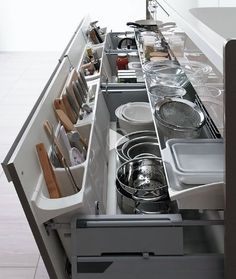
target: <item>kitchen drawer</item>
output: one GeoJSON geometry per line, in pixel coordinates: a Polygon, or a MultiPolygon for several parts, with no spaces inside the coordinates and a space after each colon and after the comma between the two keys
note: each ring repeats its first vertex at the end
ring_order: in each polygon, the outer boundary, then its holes
{"type": "Polygon", "coordinates": [[[73,258],[73,265],[72,274],[74,279],[111,279],[109,278],[118,279],[141,279],[145,278],[152,279],[181,279],[185,278],[198,279],[221,279],[224,277],[223,256],[213,255],[209,257],[200,255],[184,257],[180,256],[169,256],[163,257],[152,256],[144,253],[141,255],[115,255],[100,257],[77,257],[73,258]]]}

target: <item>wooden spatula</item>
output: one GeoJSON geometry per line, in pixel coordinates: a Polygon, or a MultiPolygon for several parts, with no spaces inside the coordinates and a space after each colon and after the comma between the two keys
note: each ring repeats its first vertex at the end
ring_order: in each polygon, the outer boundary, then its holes
{"type": "Polygon", "coordinates": [[[49,194],[51,199],[60,198],[61,196],[60,190],[59,188],[54,171],[53,169],[47,153],[43,143],[40,143],[36,145],[36,148],[39,160],[43,171],[44,177],[49,194]]]}

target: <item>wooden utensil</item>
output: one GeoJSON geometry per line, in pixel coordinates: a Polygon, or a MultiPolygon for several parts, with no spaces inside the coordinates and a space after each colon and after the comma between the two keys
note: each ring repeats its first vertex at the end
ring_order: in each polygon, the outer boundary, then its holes
{"type": "MultiPolygon", "coordinates": [[[[65,128],[67,132],[73,131],[77,131],[78,132],[74,126],[73,124],[65,113],[61,110],[56,110],[57,115],[61,122],[65,128]]],[[[87,149],[87,144],[85,140],[81,137],[80,136],[80,140],[82,144],[83,144],[86,149],[87,149]]]]}
{"type": "Polygon", "coordinates": [[[60,198],[61,196],[60,190],[57,182],[55,174],[50,161],[44,145],[43,143],[40,143],[36,145],[36,148],[39,160],[43,171],[44,177],[49,194],[50,198],[54,199],[56,198],[60,198]]]}
{"type": "Polygon", "coordinates": [[[68,115],[64,113],[61,109],[57,109],[55,110],[58,117],[61,122],[65,128],[67,132],[74,130],[75,128],[72,122],[68,116],[68,115]]]}
{"type": "Polygon", "coordinates": [[[71,107],[71,106],[69,102],[65,91],[62,95],[62,100],[64,105],[66,109],[66,114],[72,123],[73,124],[75,124],[77,121],[77,116],[76,114],[71,107]]]}
{"type": "Polygon", "coordinates": [[[53,106],[54,104],[54,109],[61,109],[62,110],[66,113],[67,113],[66,110],[66,109],[63,102],[60,98],[56,98],[55,100],[54,98],[53,106]]]}
{"type": "Polygon", "coordinates": [[[69,179],[71,182],[73,188],[76,193],[80,191],[80,189],[77,185],[73,175],[67,162],[64,155],[60,145],[56,137],[53,132],[53,128],[51,124],[50,124],[48,120],[46,120],[43,125],[46,132],[51,139],[52,137],[57,150],[57,156],[61,164],[64,168],[67,174],[69,179]]]}

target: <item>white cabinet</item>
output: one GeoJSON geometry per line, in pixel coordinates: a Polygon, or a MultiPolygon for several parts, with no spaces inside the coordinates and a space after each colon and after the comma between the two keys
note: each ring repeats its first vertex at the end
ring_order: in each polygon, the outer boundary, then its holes
{"type": "MultiPolygon", "coordinates": [[[[184,277],[187,268],[187,277],[206,279],[212,278],[217,279],[223,279],[223,252],[215,245],[210,246],[208,242],[214,243],[214,234],[208,230],[208,226],[223,224],[221,217],[216,220],[212,218],[206,218],[204,212],[195,207],[193,211],[179,211],[174,201],[172,209],[164,214],[125,214],[117,207],[115,170],[120,164],[116,156],[110,135],[117,139],[120,135],[116,129],[115,109],[121,104],[133,101],[147,101],[148,99],[144,82],[135,84],[105,84],[102,89],[99,77],[95,80],[90,80],[90,86],[95,86],[94,93],[93,111],[87,121],[80,121],[75,126],[80,130],[88,145],[86,161],[80,166],[70,167],[81,189],[77,194],[68,190],[66,196],[56,199],[50,199],[37,157],[35,146],[38,142],[44,142],[47,151],[50,155],[51,141],[43,131],[43,123],[47,119],[55,126],[56,136],[59,124],[52,107],[52,103],[61,93],[71,69],[72,64],[76,69],[80,68],[88,41],[86,34],[90,21],[86,17],[78,28],[47,87],[40,97],[29,118],[12,148],[6,158],[3,165],[9,180],[13,181],[26,214],[48,271],[51,279],[62,279],[69,278],[70,268],[72,264],[72,278],[119,278],[121,273],[126,278],[155,278],[162,265],[161,277],[167,279],[173,278],[173,270],[177,269],[174,276],[179,279],[184,277]]],[[[62,187],[67,186],[65,169],[55,170],[62,187]]]]}

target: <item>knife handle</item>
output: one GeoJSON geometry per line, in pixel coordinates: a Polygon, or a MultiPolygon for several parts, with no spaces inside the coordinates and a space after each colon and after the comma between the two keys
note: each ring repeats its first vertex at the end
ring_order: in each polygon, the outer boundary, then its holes
{"type": "Polygon", "coordinates": [[[78,74],[78,78],[79,76],[84,86],[87,91],[89,90],[86,79],[85,80],[85,76],[84,73],[81,69],[78,74]]]}
{"type": "Polygon", "coordinates": [[[40,143],[36,145],[36,148],[37,152],[41,167],[43,171],[44,177],[49,194],[50,198],[54,199],[62,197],[61,196],[60,190],[59,188],[54,171],[53,169],[47,153],[43,143],[40,143]]]}

